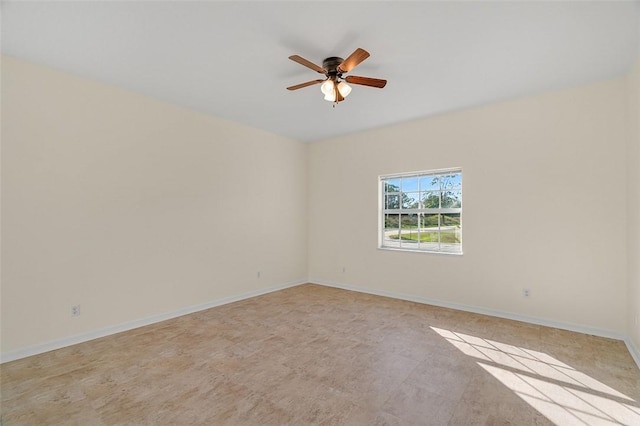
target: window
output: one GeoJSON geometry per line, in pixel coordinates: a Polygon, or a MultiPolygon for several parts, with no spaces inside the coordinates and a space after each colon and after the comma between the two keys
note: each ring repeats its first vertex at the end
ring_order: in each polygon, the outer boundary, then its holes
{"type": "Polygon", "coordinates": [[[462,205],[462,169],[457,169],[444,170],[392,175],[380,177],[381,199],[379,248],[462,254],[462,225],[461,221],[462,205]]]}

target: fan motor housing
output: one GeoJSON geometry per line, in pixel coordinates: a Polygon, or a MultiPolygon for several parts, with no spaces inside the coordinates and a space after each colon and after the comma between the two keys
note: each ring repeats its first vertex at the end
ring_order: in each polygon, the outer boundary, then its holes
{"type": "Polygon", "coordinates": [[[328,71],[326,72],[330,75],[339,75],[341,74],[337,69],[339,65],[343,62],[344,62],[344,59],[339,57],[329,57],[323,60],[323,68],[328,71]]]}

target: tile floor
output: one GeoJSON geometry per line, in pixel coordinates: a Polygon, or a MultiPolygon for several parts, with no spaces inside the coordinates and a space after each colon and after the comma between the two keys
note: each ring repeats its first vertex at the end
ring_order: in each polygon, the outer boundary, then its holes
{"type": "Polygon", "coordinates": [[[556,424],[579,425],[640,425],[640,373],[623,342],[459,311],[313,285],[303,285],[5,364],[0,367],[2,399],[1,412],[2,425],[274,425],[535,425],[556,424]]]}

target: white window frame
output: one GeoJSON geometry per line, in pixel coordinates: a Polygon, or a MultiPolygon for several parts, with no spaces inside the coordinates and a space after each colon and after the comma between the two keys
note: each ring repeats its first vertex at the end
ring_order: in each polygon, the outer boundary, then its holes
{"type": "MultiPolygon", "coordinates": [[[[391,195],[398,194],[399,209],[387,209],[385,195],[385,182],[396,179],[417,178],[420,186],[420,178],[442,176],[453,174],[460,174],[460,185],[459,190],[462,196],[463,178],[462,167],[451,168],[403,173],[398,173],[379,176],[378,183],[379,204],[378,243],[378,248],[384,250],[461,255],[463,254],[462,245],[462,207],[444,208],[425,208],[422,204],[422,200],[418,199],[418,208],[403,208],[402,201],[402,187],[397,193],[392,191],[391,195]],[[385,245],[385,217],[388,214],[400,215],[417,214],[419,219],[421,214],[460,214],[459,230],[455,230],[460,243],[455,245],[443,243],[440,238],[442,234],[440,219],[438,221],[438,243],[406,242],[400,237],[397,244],[385,245]]],[[[440,182],[437,192],[441,194],[443,189],[440,182]]],[[[418,186],[418,193],[423,194],[424,190],[418,186]]],[[[421,231],[420,223],[418,224],[418,235],[421,231]]],[[[399,232],[402,232],[399,224],[399,232]]]]}

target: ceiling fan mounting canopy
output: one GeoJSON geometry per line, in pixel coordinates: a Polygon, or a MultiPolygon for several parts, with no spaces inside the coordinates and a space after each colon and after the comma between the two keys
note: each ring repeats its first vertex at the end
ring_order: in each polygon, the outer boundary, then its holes
{"type": "Polygon", "coordinates": [[[323,60],[323,67],[327,72],[328,75],[336,75],[341,76],[342,72],[338,71],[338,66],[344,62],[344,59],[339,57],[330,57],[323,60]]]}
{"type": "Polygon", "coordinates": [[[346,96],[350,93],[351,89],[345,82],[353,84],[361,85],[378,88],[383,88],[386,84],[386,80],[368,77],[352,76],[348,76],[343,79],[343,74],[349,72],[370,56],[368,52],[362,48],[358,48],[346,59],[339,57],[329,57],[323,60],[321,67],[310,61],[297,55],[293,55],[288,58],[319,73],[324,74],[326,78],[313,80],[288,87],[286,88],[291,91],[313,85],[322,83],[322,91],[325,95],[325,100],[331,101],[337,103],[343,101],[346,96]]]}

